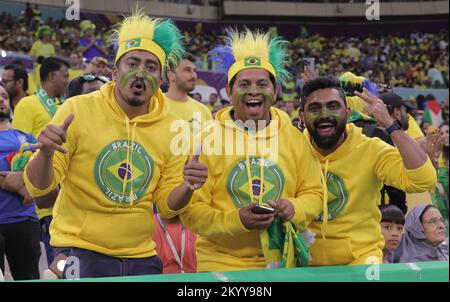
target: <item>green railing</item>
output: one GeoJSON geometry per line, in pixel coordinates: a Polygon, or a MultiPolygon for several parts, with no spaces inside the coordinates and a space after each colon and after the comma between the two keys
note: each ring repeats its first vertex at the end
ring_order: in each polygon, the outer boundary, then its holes
{"type": "Polygon", "coordinates": [[[173,274],[123,277],[101,278],[93,278],[81,279],[78,281],[91,282],[350,282],[449,282],[449,262],[419,262],[421,263],[401,264],[384,264],[377,266],[373,265],[355,266],[313,267],[285,269],[238,271],[215,273],[173,274]]]}

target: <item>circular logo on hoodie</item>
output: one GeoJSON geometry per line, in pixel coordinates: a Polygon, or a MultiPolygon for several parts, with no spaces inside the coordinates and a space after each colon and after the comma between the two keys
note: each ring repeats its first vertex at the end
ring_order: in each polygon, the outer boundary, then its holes
{"type": "Polygon", "coordinates": [[[281,169],[271,161],[263,159],[251,157],[249,160],[250,166],[250,178],[247,171],[246,160],[241,160],[231,171],[227,179],[227,189],[228,193],[236,207],[240,208],[251,202],[250,185],[253,194],[254,202],[258,202],[260,194],[262,194],[262,201],[266,202],[270,200],[276,201],[280,198],[284,188],[285,179],[281,169]],[[261,160],[263,160],[264,180],[262,182],[261,172],[261,160]]]}
{"type": "MultiPolygon", "coordinates": [[[[349,196],[344,181],[340,177],[333,173],[328,172],[326,176],[327,178],[328,200],[328,219],[331,220],[337,217],[341,213],[348,201],[349,196]]],[[[323,221],[323,213],[315,220],[318,221],[323,221]]]]}
{"type": "Polygon", "coordinates": [[[135,142],[131,143],[126,140],[116,140],[106,146],[100,153],[97,158],[95,165],[94,172],[97,184],[105,196],[114,203],[127,206],[131,204],[132,200],[134,205],[141,200],[147,190],[152,177],[154,164],[151,157],[141,145],[135,142]]]}

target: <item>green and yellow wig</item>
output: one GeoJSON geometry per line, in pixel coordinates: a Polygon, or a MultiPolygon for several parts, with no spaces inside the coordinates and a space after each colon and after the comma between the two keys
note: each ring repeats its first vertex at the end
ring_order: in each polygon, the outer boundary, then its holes
{"type": "Polygon", "coordinates": [[[291,74],[286,69],[288,55],[287,50],[288,41],[282,40],[279,36],[273,35],[269,32],[265,33],[259,30],[253,31],[247,28],[241,32],[231,29],[227,29],[226,44],[215,48],[211,52],[215,61],[219,62],[220,70],[228,74],[228,84],[239,71],[250,68],[261,68],[267,70],[277,81],[283,81],[291,78],[291,74]]]}
{"type": "Polygon", "coordinates": [[[143,13],[142,10],[138,10],[130,16],[125,18],[118,26],[118,28],[113,30],[111,38],[112,42],[117,44],[118,48],[115,59],[116,63],[126,53],[133,50],[144,50],[150,52],[156,56],[159,60],[163,69],[167,68],[171,64],[175,64],[184,56],[184,49],[182,43],[183,36],[180,31],[172,21],[168,19],[151,18],[143,13]]]}

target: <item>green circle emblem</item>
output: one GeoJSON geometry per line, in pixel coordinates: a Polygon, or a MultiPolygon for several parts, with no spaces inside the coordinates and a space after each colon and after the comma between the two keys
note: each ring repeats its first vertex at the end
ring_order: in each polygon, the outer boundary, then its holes
{"type": "MultiPolygon", "coordinates": [[[[343,210],[348,201],[348,192],[345,185],[344,181],[340,177],[333,173],[329,172],[327,174],[328,204],[328,220],[335,219],[343,210]]],[[[323,221],[323,213],[315,220],[323,221]]]]}
{"type": "MultiPolygon", "coordinates": [[[[283,173],[279,167],[269,160],[264,160],[264,182],[261,182],[261,176],[260,172],[261,158],[249,158],[250,165],[251,183],[254,198],[253,202],[258,202],[260,194],[262,194],[262,201],[266,202],[270,200],[276,201],[280,198],[284,188],[285,180],[283,173]],[[261,183],[263,184],[261,189],[261,183]]],[[[233,167],[227,179],[227,191],[233,202],[236,207],[240,208],[251,202],[251,196],[249,192],[249,178],[247,174],[246,161],[242,160],[233,167]]]]}
{"type": "Polygon", "coordinates": [[[130,206],[130,199],[132,199],[134,204],[138,203],[144,195],[150,183],[153,173],[154,164],[151,157],[141,145],[135,142],[132,144],[126,140],[116,140],[107,145],[100,153],[97,158],[94,169],[95,178],[98,186],[106,197],[113,202],[120,205],[126,206],[130,206]],[[127,149],[129,158],[127,163],[127,149]]]}

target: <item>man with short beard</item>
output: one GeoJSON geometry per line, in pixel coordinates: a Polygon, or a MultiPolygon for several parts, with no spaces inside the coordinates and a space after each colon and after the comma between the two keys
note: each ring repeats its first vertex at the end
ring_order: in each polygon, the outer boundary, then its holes
{"type": "Polygon", "coordinates": [[[5,88],[9,95],[11,106],[12,112],[22,98],[26,97],[27,95],[26,91],[28,90],[28,75],[26,70],[23,66],[11,64],[5,66],[1,79],[2,83],[4,84],[5,88]]]}
{"type": "Polygon", "coordinates": [[[188,121],[191,131],[195,130],[194,134],[201,129],[202,124],[212,120],[212,115],[207,106],[191,98],[188,94],[195,89],[195,84],[197,77],[196,69],[192,56],[187,55],[175,66],[171,67],[167,73],[167,77],[169,84],[168,92],[165,94],[167,102],[169,103],[169,111],[171,112],[183,120],[188,121]]]}
{"type": "Polygon", "coordinates": [[[56,252],[58,261],[52,267],[55,273],[62,277],[76,278],[158,274],[162,272],[161,261],[157,255],[152,237],[155,227],[152,218],[154,202],[161,216],[169,219],[183,212],[194,191],[202,186],[208,176],[206,167],[194,157],[187,163],[187,156],[177,156],[172,153],[169,146],[174,134],[170,132],[170,127],[176,118],[169,112],[160,87],[161,76],[168,64],[178,61],[184,52],[181,43],[182,35],[171,20],[153,19],[139,11],[124,19],[112,37],[119,45],[112,74],[113,80],[103,85],[99,91],[71,98],[61,106],[51,122],[38,137],[39,152],[26,168],[24,178],[27,188],[34,197],[44,196],[53,190],[60,183],[61,189],[54,206],[51,243],[56,252]],[[66,262],[66,271],[59,268],[65,265],[64,258],[77,257],[79,266],[75,267],[66,262]]]}
{"type": "Polygon", "coordinates": [[[322,223],[323,213],[309,227],[316,235],[316,240],[311,247],[311,266],[382,263],[384,242],[379,225],[381,216],[378,204],[380,197],[380,190],[383,184],[391,185],[407,192],[424,192],[433,188],[436,182],[436,173],[431,162],[416,142],[407,135],[390,115],[384,103],[364,88],[364,94],[354,92],[367,103],[366,112],[371,116],[385,129],[392,139],[397,149],[377,138],[369,138],[362,134],[362,129],[346,122],[351,112],[346,103],[345,94],[337,77],[319,77],[304,84],[302,95],[302,112],[301,117],[306,125],[305,134],[315,155],[321,163],[328,189],[328,224],[325,229],[322,223]],[[319,234],[325,234],[324,238],[319,234]]]}

